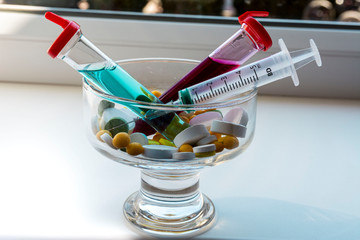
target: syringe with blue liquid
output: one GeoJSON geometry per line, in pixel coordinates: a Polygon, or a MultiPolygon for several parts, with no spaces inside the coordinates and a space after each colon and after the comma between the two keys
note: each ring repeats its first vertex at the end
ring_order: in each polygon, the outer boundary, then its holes
{"type": "Polygon", "coordinates": [[[283,40],[279,38],[279,44],[281,51],[268,57],[231,71],[179,91],[179,99],[172,103],[177,104],[199,104],[212,102],[230,98],[255,89],[264,85],[290,76],[292,79],[295,86],[299,85],[299,81],[296,70],[315,60],[319,68],[322,64],[319,52],[315,43],[311,38],[310,43],[310,48],[306,49],[289,52],[283,40]]]}

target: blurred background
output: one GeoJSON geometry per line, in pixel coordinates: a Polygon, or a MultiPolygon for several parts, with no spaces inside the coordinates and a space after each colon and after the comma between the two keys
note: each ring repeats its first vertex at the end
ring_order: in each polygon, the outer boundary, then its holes
{"type": "Polygon", "coordinates": [[[0,0],[0,4],[10,4],[52,7],[71,8],[75,8],[85,10],[89,9],[121,11],[140,12],[147,14],[159,14],[163,13],[176,14],[208,15],[230,17],[237,16],[246,11],[255,10],[261,10],[270,11],[270,18],[289,19],[320,20],[335,21],[360,22],[360,0],[266,0],[61,0],[0,0]]]}

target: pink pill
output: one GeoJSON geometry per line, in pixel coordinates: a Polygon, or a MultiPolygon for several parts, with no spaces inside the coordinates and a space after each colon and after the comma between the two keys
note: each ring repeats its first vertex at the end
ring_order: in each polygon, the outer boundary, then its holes
{"type": "Polygon", "coordinates": [[[222,120],[222,115],[220,112],[214,111],[210,111],[198,115],[194,117],[190,120],[189,124],[192,125],[202,124],[206,126],[210,126],[212,121],[215,120],[222,120]]]}

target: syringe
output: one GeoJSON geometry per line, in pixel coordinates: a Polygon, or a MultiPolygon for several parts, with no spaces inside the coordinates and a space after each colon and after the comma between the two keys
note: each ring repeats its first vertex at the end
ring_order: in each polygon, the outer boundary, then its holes
{"type": "Polygon", "coordinates": [[[289,52],[283,40],[279,39],[278,41],[281,51],[271,56],[236,69],[203,82],[179,91],[179,99],[173,103],[191,104],[195,104],[211,102],[229,98],[254,89],[269,83],[291,76],[295,86],[299,85],[299,81],[296,70],[309,63],[315,60],[319,68],[322,64],[319,52],[315,43],[311,38],[310,43],[310,48],[291,52],[289,52]]]}

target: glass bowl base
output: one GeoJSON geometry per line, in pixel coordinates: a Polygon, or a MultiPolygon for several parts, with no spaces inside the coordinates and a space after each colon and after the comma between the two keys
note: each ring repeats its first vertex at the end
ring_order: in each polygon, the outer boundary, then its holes
{"type": "Polygon", "coordinates": [[[211,228],[215,221],[215,207],[211,200],[206,196],[200,193],[193,198],[184,201],[165,202],[148,198],[140,191],[134,193],[125,201],[123,211],[126,218],[135,229],[145,234],[160,238],[184,238],[193,237],[203,233],[211,228]]]}

